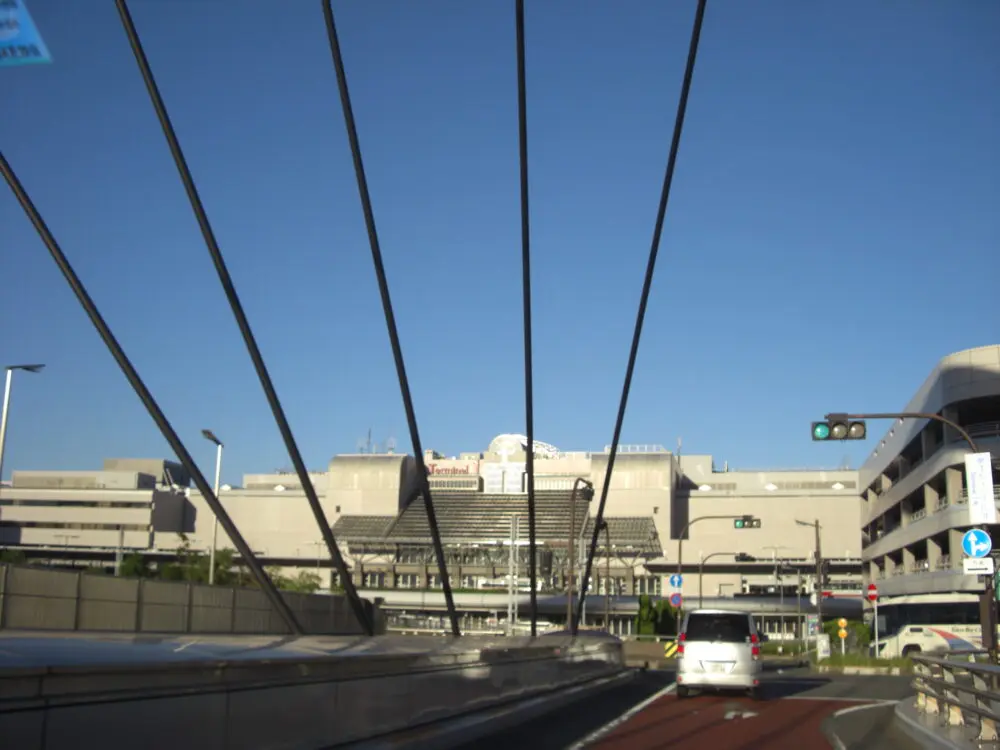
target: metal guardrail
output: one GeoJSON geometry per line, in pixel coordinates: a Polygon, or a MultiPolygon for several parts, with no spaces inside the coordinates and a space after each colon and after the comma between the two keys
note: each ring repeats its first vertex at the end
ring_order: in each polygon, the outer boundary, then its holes
{"type": "Polygon", "coordinates": [[[917,655],[912,656],[915,676],[912,684],[917,691],[916,708],[919,713],[938,717],[942,727],[972,728],[976,733],[975,740],[981,743],[1000,743],[997,726],[1000,721],[1000,666],[976,660],[986,656],[986,651],[952,651],[948,657],[917,655]]]}

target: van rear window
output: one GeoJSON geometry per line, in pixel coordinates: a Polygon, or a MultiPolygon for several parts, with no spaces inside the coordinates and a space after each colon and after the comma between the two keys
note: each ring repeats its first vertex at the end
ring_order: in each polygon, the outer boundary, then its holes
{"type": "Polygon", "coordinates": [[[746,615],[730,614],[692,614],[689,618],[685,633],[687,641],[699,641],[741,643],[749,641],[751,633],[749,619],[746,615]]]}

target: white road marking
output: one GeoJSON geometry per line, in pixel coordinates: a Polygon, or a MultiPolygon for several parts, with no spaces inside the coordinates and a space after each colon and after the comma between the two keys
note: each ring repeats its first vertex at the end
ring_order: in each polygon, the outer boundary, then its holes
{"type": "Polygon", "coordinates": [[[626,722],[662,697],[674,692],[676,688],[676,682],[673,682],[646,699],[635,705],[619,716],[566,748],[566,750],[580,750],[595,742],[626,722]]]}

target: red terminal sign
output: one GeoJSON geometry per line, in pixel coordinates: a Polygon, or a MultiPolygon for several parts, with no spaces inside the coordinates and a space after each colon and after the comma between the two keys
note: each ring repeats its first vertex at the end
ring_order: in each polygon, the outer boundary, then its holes
{"type": "Polygon", "coordinates": [[[441,466],[437,464],[428,464],[427,467],[429,475],[467,475],[479,472],[473,472],[472,468],[468,464],[464,466],[441,466]]]}
{"type": "Polygon", "coordinates": [[[877,586],[873,583],[867,587],[867,597],[870,602],[875,602],[878,598],[877,586]]]}

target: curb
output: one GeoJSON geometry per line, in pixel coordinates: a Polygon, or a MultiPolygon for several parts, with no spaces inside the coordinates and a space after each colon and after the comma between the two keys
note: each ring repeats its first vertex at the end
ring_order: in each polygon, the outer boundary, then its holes
{"type": "Polygon", "coordinates": [[[956,742],[949,738],[943,737],[932,729],[924,725],[917,719],[906,714],[913,699],[897,702],[894,713],[894,717],[897,724],[902,731],[926,750],[965,750],[973,744],[968,742],[962,743],[956,742]]]}
{"type": "Polygon", "coordinates": [[[827,741],[834,750],[848,750],[846,745],[837,734],[835,728],[835,723],[838,718],[846,714],[894,704],[898,707],[899,702],[890,700],[873,700],[873,701],[841,709],[824,719],[820,726],[821,732],[827,741]]]}

